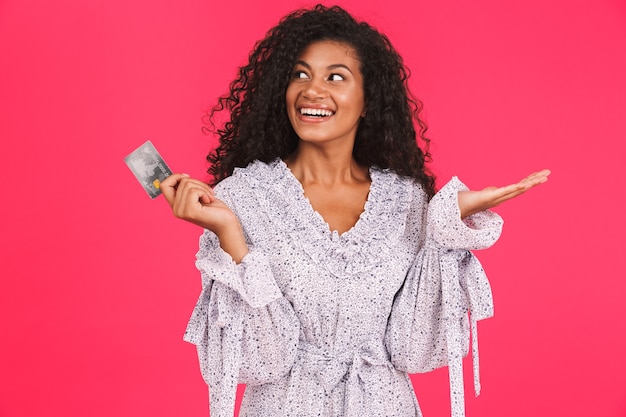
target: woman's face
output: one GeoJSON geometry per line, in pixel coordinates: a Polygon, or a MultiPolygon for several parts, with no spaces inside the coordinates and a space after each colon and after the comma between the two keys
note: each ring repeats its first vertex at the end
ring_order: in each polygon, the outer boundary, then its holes
{"type": "Polygon", "coordinates": [[[362,73],[356,51],[349,45],[335,41],[318,41],[307,46],[297,58],[286,93],[286,103],[289,120],[300,140],[319,144],[342,141],[353,145],[359,123],[365,109],[362,73]]]}

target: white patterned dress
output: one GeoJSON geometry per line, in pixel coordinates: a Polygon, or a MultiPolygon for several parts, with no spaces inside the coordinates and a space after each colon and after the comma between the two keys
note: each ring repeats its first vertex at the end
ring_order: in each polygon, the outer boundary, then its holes
{"type": "Polygon", "coordinates": [[[236,383],[248,384],[239,415],[247,417],[386,417],[407,417],[422,416],[407,373],[424,372],[449,364],[453,417],[464,416],[462,369],[462,358],[467,352],[472,325],[475,387],[478,393],[476,321],[491,316],[493,311],[490,287],[481,265],[468,250],[488,247],[499,238],[503,220],[493,212],[481,212],[460,221],[457,192],[467,188],[455,177],[428,202],[420,184],[386,170],[370,168],[371,187],[363,212],[354,227],[341,235],[332,230],[306,199],[302,186],[281,159],[267,164],[256,161],[244,169],[238,169],[215,188],[217,195],[239,216],[250,251],[238,265],[220,247],[216,236],[208,230],[201,236],[196,265],[201,272],[203,289],[187,328],[184,339],[197,345],[202,374],[208,385],[211,417],[233,417],[236,383]]]}

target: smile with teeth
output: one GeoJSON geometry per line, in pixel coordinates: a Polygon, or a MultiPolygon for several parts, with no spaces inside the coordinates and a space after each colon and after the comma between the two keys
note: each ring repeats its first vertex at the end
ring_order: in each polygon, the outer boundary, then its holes
{"type": "Polygon", "coordinates": [[[333,111],[325,109],[303,108],[299,109],[301,115],[305,116],[316,117],[328,117],[333,115],[334,113],[333,111]]]}

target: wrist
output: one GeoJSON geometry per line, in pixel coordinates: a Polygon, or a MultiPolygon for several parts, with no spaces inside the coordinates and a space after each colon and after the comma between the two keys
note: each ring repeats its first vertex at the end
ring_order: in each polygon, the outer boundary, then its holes
{"type": "Polygon", "coordinates": [[[246,243],[241,225],[237,222],[236,224],[232,224],[221,228],[215,232],[220,242],[221,248],[231,256],[236,263],[240,263],[243,258],[249,251],[248,247],[246,243]]]}

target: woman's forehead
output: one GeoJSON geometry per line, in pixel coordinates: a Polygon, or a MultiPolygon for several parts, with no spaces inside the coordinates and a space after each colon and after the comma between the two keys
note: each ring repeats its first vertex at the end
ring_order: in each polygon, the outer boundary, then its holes
{"type": "Polygon", "coordinates": [[[322,61],[336,61],[336,63],[353,64],[360,65],[360,60],[356,49],[350,44],[346,42],[334,40],[319,40],[311,43],[304,47],[298,55],[296,59],[298,61],[309,63],[309,61],[321,62],[322,61]]]}

